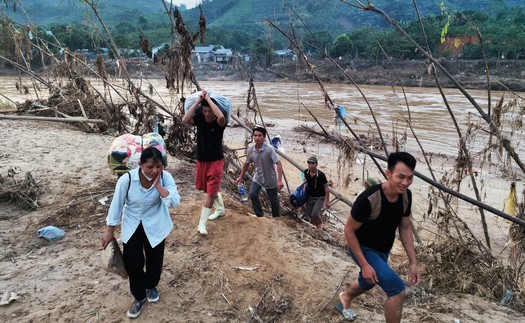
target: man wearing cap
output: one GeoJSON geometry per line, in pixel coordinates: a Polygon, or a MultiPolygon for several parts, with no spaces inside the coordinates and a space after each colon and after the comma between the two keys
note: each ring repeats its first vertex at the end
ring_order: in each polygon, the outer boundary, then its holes
{"type": "Polygon", "coordinates": [[[237,184],[242,183],[245,173],[252,162],[255,166],[255,173],[250,188],[249,194],[256,217],[263,217],[264,215],[259,195],[261,189],[265,188],[271,204],[272,216],[276,217],[280,216],[280,209],[278,192],[283,188],[282,175],[282,164],[273,146],[265,142],[266,133],[266,129],[262,127],[256,127],[253,131],[253,139],[256,144],[248,148],[246,159],[240,175],[237,179],[237,184]]]}
{"type": "Polygon", "coordinates": [[[323,204],[327,209],[329,206],[329,185],[325,174],[317,169],[318,161],[316,156],[312,156],[307,159],[308,168],[303,171],[304,178],[308,183],[307,188],[308,196],[306,206],[305,217],[310,219],[315,226],[317,231],[323,231],[323,223],[321,217],[321,211],[323,204]]]}

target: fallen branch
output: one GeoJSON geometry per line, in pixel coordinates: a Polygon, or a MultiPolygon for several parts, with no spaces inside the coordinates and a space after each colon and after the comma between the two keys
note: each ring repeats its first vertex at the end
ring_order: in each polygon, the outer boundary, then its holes
{"type": "MultiPolygon", "coordinates": [[[[461,193],[451,189],[417,171],[415,171],[414,175],[419,178],[435,187],[440,190],[459,198],[473,205],[483,209],[494,214],[498,216],[525,227],[525,221],[516,217],[510,215],[497,209],[472,198],[461,193]]],[[[354,148],[358,150],[363,153],[381,160],[385,162],[387,161],[387,157],[378,154],[356,145],[354,148]]],[[[331,135],[326,138],[338,143],[342,143],[342,139],[331,135]]],[[[295,163],[294,166],[299,167],[295,163]]],[[[288,157],[282,156],[286,159],[288,157]]]]}
{"type": "Polygon", "coordinates": [[[19,111],[16,109],[9,109],[7,110],[0,110],[0,114],[11,113],[15,113],[19,111]]]}
{"type": "Polygon", "coordinates": [[[14,170],[11,167],[8,171],[7,177],[0,176],[0,201],[6,201],[10,203],[14,203],[20,207],[33,210],[39,208],[38,199],[43,192],[41,184],[35,180],[30,172],[26,172],[24,180],[19,181],[14,170]]]}
{"type": "Polygon", "coordinates": [[[75,123],[79,122],[90,123],[103,123],[106,121],[99,119],[88,119],[80,117],[63,118],[53,117],[43,117],[23,116],[1,115],[0,114],[0,119],[19,120],[30,120],[41,121],[64,122],[68,122],[75,123]]]}

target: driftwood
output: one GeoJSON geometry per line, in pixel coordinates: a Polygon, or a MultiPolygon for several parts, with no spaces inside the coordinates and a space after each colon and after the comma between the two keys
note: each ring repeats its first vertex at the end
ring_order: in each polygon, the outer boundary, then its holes
{"type": "Polygon", "coordinates": [[[38,200],[43,191],[41,184],[35,180],[30,172],[26,173],[24,178],[20,179],[15,175],[17,174],[13,168],[9,168],[7,172],[7,177],[0,176],[0,202],[4,202],[13,203],[18,206],[23,208],[32,210],[36,209],[40,206],[38,200]]]}
{"type": "Polygon", "coordinates": [[[124,279],[128,278],[128,274],[126,271],[123,258],[123,254],[117,241],[114,237],[111,242],[101,254],[101,264],[104,269],[110,272],[120,275],[124,279]]]}
{"type": "MultiPolygon", "coordinates": [[[[459,198],[469,203],[508,220],[512,222],[520,225],[525,227],[525,221],[517,217],[512,216],[495,208],[485,204],[477,200],[467,196],[461,193],[451,189],[416,171],[415,171],[414,175],[419,178],[428,183],[440,190],[459,198]]],[[[387,157],[378,154],[358,146],[355,146],[354,148],[365,154],[369,155],[370,157],[374,157],[383,161],[387,162],[387,157]]],[[[337,143],[340,143],[344,140],[334,135],[326,134],[325,138],[337,143]]],[[[311,132],[321,135],[321,133],[314,131],[311,132]]]]}
{"type": "Polygon", "coordinates": [[[23,116],[1,115],[0,114],[0,119],[21,120],[32,120],[41,121],[64,122],[70,122],[75,123],[79,122],[90,123],[104,123],[104,120],[98,119],[88,119],[81,117],[60,118],[56,117],[43,117],[23,116]]]}

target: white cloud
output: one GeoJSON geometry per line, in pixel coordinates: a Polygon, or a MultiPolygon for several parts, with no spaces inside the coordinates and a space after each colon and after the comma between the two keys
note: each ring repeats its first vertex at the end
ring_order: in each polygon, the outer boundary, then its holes
{"type": "Polygon", "coordinates": [[[172,3],[177,5],[184,4],[189,9],[195,7],[202,2],[200,1],[202,0],[171,0],[172,3]]]}

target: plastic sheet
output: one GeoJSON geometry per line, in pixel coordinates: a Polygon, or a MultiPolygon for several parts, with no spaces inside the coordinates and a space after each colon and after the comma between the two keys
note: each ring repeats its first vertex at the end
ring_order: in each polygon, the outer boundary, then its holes
{"type": "Polygon", "coordinates": [[[290,203],[291,203],[293,207],[297,208],[303,206],[307,201],[308,196],[307,187],[307,182],[305,181],[298,187],[296,189],[290,196],[290,203]]]}
{"type": "Polygon", "coordinates": [[[59,228],[52,226],[47,226],[38,230],[37,233],[38,237],[43,238],[49,241],[58,239],[62,238],[66,236],[66,232],[63,230],[59,228]]]}

